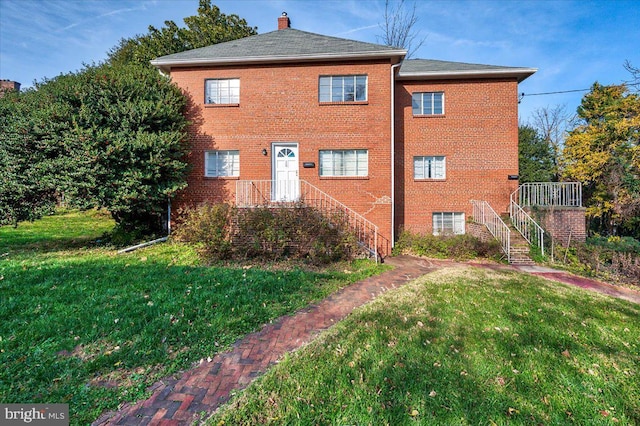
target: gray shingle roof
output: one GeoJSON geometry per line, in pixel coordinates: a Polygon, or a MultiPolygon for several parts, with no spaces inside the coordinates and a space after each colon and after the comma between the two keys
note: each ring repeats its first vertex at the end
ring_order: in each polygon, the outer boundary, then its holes
{"type": "Polygon", "coordinates": [[[469,78],[478,77],[517,77],[519,82],[536,72],[534,68],[511,67],[491,65],[444,61],[427,59],[411,59],[403,61],[398,74],[398,79],[402,80],[421,79],[469,78]]]}
{"type": "Polygon", "coordinates": [[[165,69],[176,66],[257,62],[298,61],[323,60],[351,58],[374,58],[379,57],[390,58],[395,57],[399,59],[405,55],[406,51],[402,49],[376,44],[321,35],[288,28],[200,48],[178,53],[157,58],[150,63],[156,66],[165,69]]]}
{"type": "MultiPolygon", "coordinates": [[[[388,58],[396,62],[401,60],[407,53],[404,49],[311,33],[290,28],[265,33],[157,58],[150,63],[166,72],[170,71],[172,67],[259,63],[318,61],[334,60],[388,58]]],[[[502,77],[517,78],[519,82],[534,74],[536,69],[465,63],[424,59],[403,60],[397,78],[401,80],[449,79],[454,78],[497,78],[502,77]]]]}

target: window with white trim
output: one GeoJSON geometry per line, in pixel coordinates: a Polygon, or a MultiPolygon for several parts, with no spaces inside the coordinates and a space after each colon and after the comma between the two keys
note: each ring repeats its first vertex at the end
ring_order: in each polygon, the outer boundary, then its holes
{"type": "Polygon", "coordinates": [[[416,156],[414,159],[414,179],[446,179],[446,165],[444,156],[416,156]]]}
{"type": "Polygon", "coordinates": [[[412,94],[412,105],[413,115],[444,115],[444,92],[419,92],[412,94]]]}
{"type": "Polygon", "coordinates": [[[221,150],[219,151],[209,151],[205,152],[205,177],[239,177],[239,150],[221,150]]]}
{"type": "Polygon", "coordinates": [[[219,104],[223,105],[228,104],[232,105],[235,104],[239,104],[240,81],[237,77],[232,79],[209,79],[205,80],[205,104],[219,104]]]}
{"type": "Polygon", "coordinates": [[[345,76],[319,76],[319,102],[360,102],[367,101],[367,75],[349,75],[345,76]]]}
{"type": "Polygon", "coordinates": [[[465,220],[464,213],[460,212],[434,212],[432,217],[433,219],[433,235],[460,234],[465,234],[465,220]]]}
{"type": "Polygon", "coordinates": [[[321,150],[319,154],[319,166],[320,176],[329,177],[356,176],[360,177],[364,176],[368,176],[368,150],[321,150]]]}

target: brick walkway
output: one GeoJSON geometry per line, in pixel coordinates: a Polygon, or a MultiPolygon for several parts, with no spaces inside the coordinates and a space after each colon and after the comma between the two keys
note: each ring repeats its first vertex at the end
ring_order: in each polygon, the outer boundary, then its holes
{"type": "MultiPolygon", "coordinates": [[[[210,362],[204,362],[194,369],[187,371],[180,379],[165,379],[152,386],[153,394],[148,400],[125,406],[117,413],[107,413],[93,423],[94,426],[103,425],[189,425],[203,413],[207,416],[227,401],[231,392],[245,388],[255,377],[263,373],[286,353],[296,349],[308,342],[316,335],[347,316],[353,309],[370,301],[383,292],[400,286],[431,271],[456,264],[450,261],[420,259],[407,256],[399,256],[387,259],[396,269],[351,285],[317,304],[304,309],[291,316],[286,316],[237,342],[230,351],[216,355],[210,362]]],[[[551,269],[534,266],[522,267],[494,264],[469,263],[477,267],[505,270],[518,270],[635,302],[640,304],[640,292],[622,288],[551,269]]]]}
{"type": "Polygon", "coordinates": [[[262,330],[248,335],[234,345],[231,351],[219,354],[209,362],[204,362],[194,369],[188,371],[179,379],[165,379],[152,386],[153,394],[148,400],[125,406],[117,413],[107,413],[92,424],[96,425],[187,425],[198,419],[201,413],[210,414],[228,400],[231,391],[242,389],[285,354],[308,342],[317,334],[347,316],[353,309],[366,303],[385,291],[398,287],[424,274],[453,263],[446,261],[424,260],[400,255],[388,260],[396,269],[353,284],[338,292],[316,305],[311,306],[291,316],[282,317],[275,323],[266,325],[262,330]]]}

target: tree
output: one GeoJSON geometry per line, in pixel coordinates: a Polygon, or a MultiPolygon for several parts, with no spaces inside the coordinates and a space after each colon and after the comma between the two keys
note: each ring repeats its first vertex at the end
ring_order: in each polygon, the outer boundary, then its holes
{"type": "Polygon", "coordinates": [[[632,80],[627,83],[627,86],[634,87],[636,92],[640,89],[640,68],[633,66],[630,61],[626,60],[624,64],[624,68],[632,75],[632,80]]]}
{"type": "Polygon", "coordinates": [[[414,28],[418,21],[416,13],[416,6],[414,2],[412,10],[406,10],[404,0],[400,0],[394,9],[390,5],[390,0],[385,1],[384,23],[379,25],[382,31],[382,35],[378,37],[379,41],[388,46],[399,47],[407,50],[407,58],[411,58],[415,52],[420,48],[425,41],[427,37],[417,40],[418,34],[415,32],[414,28]]]}
{"type": "Polygon", "coordinates": [[[153,59],[162,56],[233,40],[256,34],[256,28],[248,26],[247,22],[236,15],[224,15],[217,6],[211,4],[211,0],[200,0],[197,15],[183,18],[187,28],[180,28],[174,21],[165,21],[165,26],[159,29],[149,25],[149,32],[144,35],[138,35],[132,38],[121,39],[118,45],[109,51],[107,63],[114,65],[120,65],[134,63],[150,66],[149,62],[153,59]]]}
{"type": "Polygon", "coordinates": [[[535,129],[549,149],[549,154],[552,165],[552,172],[549,181],[558,181],[561,173],[559,169],[559,160],[567,131],[569,120],[569,116],[564,105],[559,105],[553,108],[549,107],[536,109],[533,113],[531,126],[535,129]]]}
{"type": "Polygon", "coordinates": [[[16,226],[20,221],[33,220],[53,211],[56,201],[56,183],[53,177],[56,169],[57,155],[46,135],[55,131],[56,127],[51,119],[52,109],[48,109],[31,90],[20,94],[16,92],[8,93],[0,99],[0,193],[0,226],[10,224],[16,226]]]}
{"type": "Polygon", "coordinates": [[[564,177],[582,182],[586,199],[587,215],[591,220],[596,231],[612,234],[623,234],[640,236],[640,98],[638,94],[629,93],[625,85],[605,86],[595,83],[578,108],[579,125],[570,132],[563,151],[564,177]]]}
{"type": "Polygon", "coordinates": [[[110,53],[107,63],[40,82],[36,87],[21,94],[9,94],[0,101],[0,225],[35,219],[53,210],[61,197],[69,204],[83,208],[99,207],[108,209],[122,230],[142,233],[159,231],[165,217],[168,197],[186,186],[188,144],[185,113],[188,100],[179,89],[149,65],[149,60],[159,56],[255,34],[255,28],[248,27],[245,21],[234,15],[226,16],[207,0],[200,0],[198,15],[185,18],[186,28],[180,28],[169,20],[161,30],[151,27],[149,34],[121,41],[110,53]]]}
{"type": "Polygon", "coordinates": [[[552,148],[536,129],[529,125],[521,125],[518,130],[519,142],[519,179],[520,183],[533,182],[548,182],[553,180],[555,172],[552,148]]]}
{"type": "Polygon", "coordinates": [[[35,219],[54,208],[58,197],[63,196],[68,203],[83,208],[106,208],[123,230],[154,231],[161,229],[168,197],[186,186],[186,155],[188,151],[185,114],[187,100],[179,89],[153,69],[141,66],[114,67],[104,65],[87,67],[79,72],[60,76],[37,84],[35,89],[17,97],[13,102],[2,100],[3,123],[0,133],[0,162],[9,173],[4,174],[0,188],[0,200],[4,201],[0,218],[4,224],[35,219]]]}

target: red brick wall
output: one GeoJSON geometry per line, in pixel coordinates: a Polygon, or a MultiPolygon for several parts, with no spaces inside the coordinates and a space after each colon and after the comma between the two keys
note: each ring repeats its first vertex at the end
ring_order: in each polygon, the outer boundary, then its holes
{"type": "Polygon", "coordinates": [[[535,211],[532,213],[536,220],[540,219],[540,224],[546,232],[550,233],[556,243],[566,246],[576,242],[586,242],[586,227],[585,208],[577,208],[563,207],[547,208],[537,207],[535,211]]]}
{"type": "Polygon", "coordinates": [[[191,160],[194,168],[188,178],[188,187],[178,198],[174,208],[186,203],[195,204],[208,200],[234,200],[236,179],[204,178],[204,154],[205,150],[236,149],[240,151],[240,179],[271,180],[271,143],[276,142],[294,142],[299,144],[299,177],[318,187],[378,225],[382,236],[387,240],[391,238],[390,90],[390,62],[379,61],[375,63],[359,62],[338,64],[322,63],[295,65],[257,65],[244,67],[188,68],[172,70],[171,76],[174,82],[191,96],[190,119],[194,123],[190,130],[192,147],[191,160]],[[318,104],[318,79],[320,75],[342,75],[368,74],[368,102],[361,104],[318,104]],[[320,149],[369,149],[368,178],[319,178],[319,153],[320,149]],[[240,102],[238,106],[208,106],[204,104],[204,85],[207,78],[240,78],[240,102]],[[302,162],[315,162],[316,168],[303,168],[302,162]],[[266,157],[262,153],[263,148],[270,152],[266,157]]]}
{"type": "Polygon", "coordinates": [[[517,81],[513,80],[466,80],[397,82],[396,87],[396,98],[395,209],[396,227],[426,233],[432,233],[432,212],[464,212],[466,220],[470,218],[472,212],[471,199],[486,200],[499,214],[508,211],[509,195],[517,188],[518,180],[509,180],[508,175],[518,175],[518,136],[517,81]],[[413,156],[446,156],[446,179],[442,181],[415,181],[413,174],[413,156]],[[411,96],[413,92],[444,92],[444,116],[412,117],[411,96]]]}

